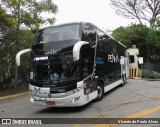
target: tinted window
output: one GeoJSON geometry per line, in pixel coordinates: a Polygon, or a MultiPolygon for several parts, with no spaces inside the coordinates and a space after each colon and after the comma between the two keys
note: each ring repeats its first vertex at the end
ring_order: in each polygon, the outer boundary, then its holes
{"type": "Polygon", "coordinates": [[[81,49],[81,77],[84,78],[85,78],[91,74],[92,74],[94,65],[94,55],[95,51],[94,48],[90,48],[87,46],[83,46],[81,49]]]}
{"type": "Polygon", "coordinates": [[[39,31],[38,32],[35,37],[34,42],[35,44],[39,43],[43,43],[52,42],[65,40],[78,39],[79,41],[80,37],[79,28],[80,28],[79,24],[75,24],[73,25],[74,24],[70,25],[59,26],[46,28],[39,31]]]}
{"type": "Polygon", "coordinates": [[[107,46],[105,47],[104,52],[107,53],[113,53],[113,43],[111,38],[107,36],[106,35],[106,40],[105,41],[107,46]]]}
{"type": "Polygon", "coordinates": [[[95,45],[96,41],[96,34],[97,28],[91,24],[90,23],[86,23],[85,25],[84,23],[83,36],[83,40],[89,42],[91,46],[95,45]]]}
{"type": "Polygon", "coordinates": [[[31,74],[30,79],[34,81],[44,82],[51,83],[59,83],[73,80],[78,79],[79,79],[80,75],[79,72],[79,68],[78,63],[77,63],[73,61],[73,57],[72,52],[70,52],[66,53],[57,55],[53,55],[48,57],[37,57],[33,59],[31,70],[31,74]]]}
{"type": "Polygon", "coordinates": [[[108,51],[108,42],[109,44],[108,39],[109,38],[102,30],[98,29],[97,31],[98,37],[98,43],[97,48],[99,51],[106,52],[108,51]]]}

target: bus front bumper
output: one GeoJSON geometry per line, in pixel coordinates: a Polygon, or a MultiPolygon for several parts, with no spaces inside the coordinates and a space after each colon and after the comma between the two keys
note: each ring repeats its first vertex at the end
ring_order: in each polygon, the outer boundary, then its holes
{"type": "Polygon", "coordinates": [[[42,88],[31,85],[29,85],[30,93],[30,101],[35,104],[40,105],[46,105],[56,107],[66,107],[81,106],[86,104],[91,101],[97,96],[97,92],[94,92],[90,94],[86,95],[84,95],[84,89],[83,87],[78,90],[75,90],[64,93],[54,94],[50,94],[50,88],[42,88]]]}

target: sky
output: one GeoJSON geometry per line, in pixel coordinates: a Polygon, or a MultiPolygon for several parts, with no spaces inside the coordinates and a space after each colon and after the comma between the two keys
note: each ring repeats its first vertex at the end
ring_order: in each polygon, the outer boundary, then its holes
{"type": "Polygon", "coordinates": [[[57,20],[55,24],[59,24],[63,23],[79,21],[87,21],[92,23],[104,30],[111,30],[111,31],[121,26],[127,26],[134,22],[133,20],[124,18],[125,17],[116,14],[115,11],[112,6],[110,0],[53,0],[53,1],[58,7],[58,12],[56,15],[56,20],[57,20]]]}

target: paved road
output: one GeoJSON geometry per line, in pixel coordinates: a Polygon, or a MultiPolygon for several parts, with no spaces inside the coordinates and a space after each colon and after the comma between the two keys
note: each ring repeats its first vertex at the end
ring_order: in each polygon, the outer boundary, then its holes
{"type": "MultiPolygon", "coordinates": [[[[45,127],[43,126],[51,127],[49,126],[56,127],[58,126],[63,127],[71,127],[69,126],[76,127],[111,127],[109,126],[118,127],[160,127],[160,81],[152,81],[136,80],[130,79],[127,84],[123,87],[118,87],[111,91],[105,95],[103,100],[99,102],[92,102],[85,106],[77,108],[55,108],[51,107],[39,106],[32,105],[29,101],[29,97],[28,95],[10,99],[0,100],[0,118],[61,118],[62,124],[64,120],[63,118],[87,118],[85,119],[78,119],[81,120],[81,124],[63,124],[55,125],[57,124],[51,125],[39,125],[37,126],[45,127]],[[112,120],[107,119],[110,124],[86,124],[89,122],[91,123],[98,119],[99,120],[98,118],[102,118],[102,122],[104,117],[105,118],[126,118],[125,121],[126,121],[130,118],[159,118],[159,124],[113,124],[116,123],[112,120]],[[88,119],[90,118],[96,118],[94,119],[88,119]]],[[[3,125],[4,127],[7,125],[3,125]]],[[[13,126],[17,127],[17,125],[13,126]]],[[[32,125],[32,126],[36,126],[36,125],[32,125]]],[[[0,127],[2,126],[1,124],[0,127]]],[[[23,125],[18,125],[21,126],[23,125]]]]}

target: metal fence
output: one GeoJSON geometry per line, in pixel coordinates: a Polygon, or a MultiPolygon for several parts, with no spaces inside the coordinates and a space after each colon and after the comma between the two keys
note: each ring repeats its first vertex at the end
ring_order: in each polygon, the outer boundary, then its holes
{"type": "Polygon", "coordinates": [[[141,77],[146,78],[160,78],[160,63],[146,63],[142,65],[141,66],[141,71],[142,69],[141,76],[141,77]]]}

